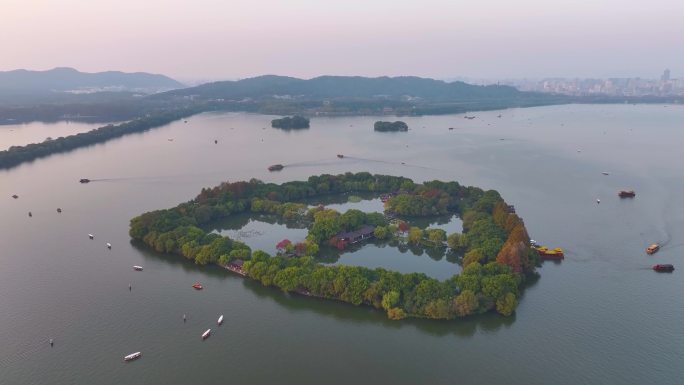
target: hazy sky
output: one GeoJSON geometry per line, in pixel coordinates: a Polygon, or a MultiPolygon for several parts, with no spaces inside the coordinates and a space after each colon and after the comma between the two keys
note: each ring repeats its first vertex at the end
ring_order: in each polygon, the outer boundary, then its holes
{"type": "Polygon", "coordinates": [[[684,0],[413,0],[82,0],[0,0],[0,71],[19,68],[40,69],[67,66],[90,72],[106,70],[139,71],[162,73],[184,80],[240,78],[269,73],[309,78],[324,74],[345,75],[414,75],[443,78],[459,77],[494,78],[564,76],[594,77],[625,76],[658,77],[664,68],[671,68],[673,77],[684,77],[684,0]]]}

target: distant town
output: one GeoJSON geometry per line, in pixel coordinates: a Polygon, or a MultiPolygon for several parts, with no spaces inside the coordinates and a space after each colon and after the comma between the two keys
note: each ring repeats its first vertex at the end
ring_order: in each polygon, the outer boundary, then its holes
{"type": "Polygon", "coordinates": [[[665,69],[658,79],[647,79],[638,77],[630,78],[560,78],[528,79],[510,79],[495,81],[490,80],[458,79],[475,84],[494,84],[514,86],[520,90],[574,96],[599,96],[597,95],[636,97],[649,96],[684,96],[684,78],[673,78],[669,69],[665,69]]]}

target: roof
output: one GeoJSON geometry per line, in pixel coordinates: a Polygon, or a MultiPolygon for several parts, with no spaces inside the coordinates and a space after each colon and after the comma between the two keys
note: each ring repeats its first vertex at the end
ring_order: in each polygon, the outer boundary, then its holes
{"type": "Polygon", "coordinates": [[[230,262],[229,265],[233,265],[235,266],[242,267],[244,263],[244,261],[240,259],[237,259],[230,262]]]}
{"type": "Polygon", "coordinates": [[[366,225],[361,228],[355,231],[349,232],[340,233],[336,236],[341,239],[347,239],[345,238],[354,239],[362,236],[366,236],[374,233],[374,227],[367,225],[366,225]]]}

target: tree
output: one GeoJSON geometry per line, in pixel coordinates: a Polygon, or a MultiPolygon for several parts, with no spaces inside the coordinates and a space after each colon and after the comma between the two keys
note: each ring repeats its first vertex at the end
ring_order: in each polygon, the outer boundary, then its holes
{"type": "Polygon", "coordinates": [[[471,249],[464,255],[462,264],[464,267],[469,265],[473,263],[479,263],[483,261],[485,257],[485,256],[481,249],[471,249]]]}
{"type": "Polygon", "coordinates": [[[478,304],[478,300],[474,292],[470,290],[463,290],[454,300],[454,304],[456,312],[460,316],[465,316],[473,314],[477,311],[478,304]]]}
{"type": "Polygon", "coordinates": [[[427,235],[428,240],[435,244],[442,244],[445,240],[446,242],[446,233],[444,230],[440,229],[427,229],[425,231],[427,235]]]}
{"type": "Polygon", "coordinates": [[[417,227],[411,227],[409,230],[408,237],[408,241],[409,243],[418,244],[421,242],[423,235],[423,230],[417,227]]]}
{"type": "Polygon", "coordinates": [[[396,305],[399,301],[400,296],[399,292],[393,290],[386,293],[382,296],[382,308],[388,311],[396,305]]]}
{"type": "Polygon", "coordinates": [[[388,310],[387,311],[387,315],[389,319],[394,320],[400,320],[406,318],[407,316],[404,310],[400,308],[396,307],[388,310]]]}
{"type": "Polygon", "coordinates": [[[458,233],[451,233],[447,238],[447,246],[454,250],[462,250],[466,247],[465,242],[465,238],[462,234],[458,233]]]}
{"type": "Polygon", "coordinates": [[[517,301],[516,296],[512,293],[507,293],[496,301],[496,311],[501,314],[505,316],[510,316],[514,311],[517,306],[517,301]]]}
{"type": "Polygon", "coordinates": [[[388,233],[388,229],[385,227],[381,226],[377,226],[374,231],[374,237],[380,240],[383,240],[387,238],[389,234],[388,233]]]}

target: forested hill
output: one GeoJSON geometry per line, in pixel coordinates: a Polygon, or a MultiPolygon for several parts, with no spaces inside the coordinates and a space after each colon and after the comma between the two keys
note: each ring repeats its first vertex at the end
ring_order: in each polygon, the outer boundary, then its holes
{"type": "Polygon", "coordinates": [[[158,96],[184,96],[195,95],[195,97],[216,99],[237,100],[245,98],[260,99],[267,98],[324,99],[376,99],[405,100],[420,99],[431,102],[482,99],[509,99],[530,96],[541,97],[537,94],[521,92],[512,87],[495,85],[485,86],[472,85],[461,82],[450,83],[439,80],[416,77],[379,77],[375,78],[342,76],[323,76],[307,80],[282,76],[266,75],[235,81],[224,81],[205,84],[195,87],[171,91],[158,96]]]}
{"type": "Polygon", "coordinates": [[[0,72],[0,94],[17,93],[22,94],[48,92],[58,92],[78,90],[106,89],[117,88],[121,90],[146,90],[155,91],[174,89],[184,87],[184,85],[164,75],[152,74],[140,72],[134,73],[127,73],[116,71],[111,71],[95,73],[85,73],[72,68],[55,68],[47,71],[33,71],[21,69],[10,71],[0,72]]]}

